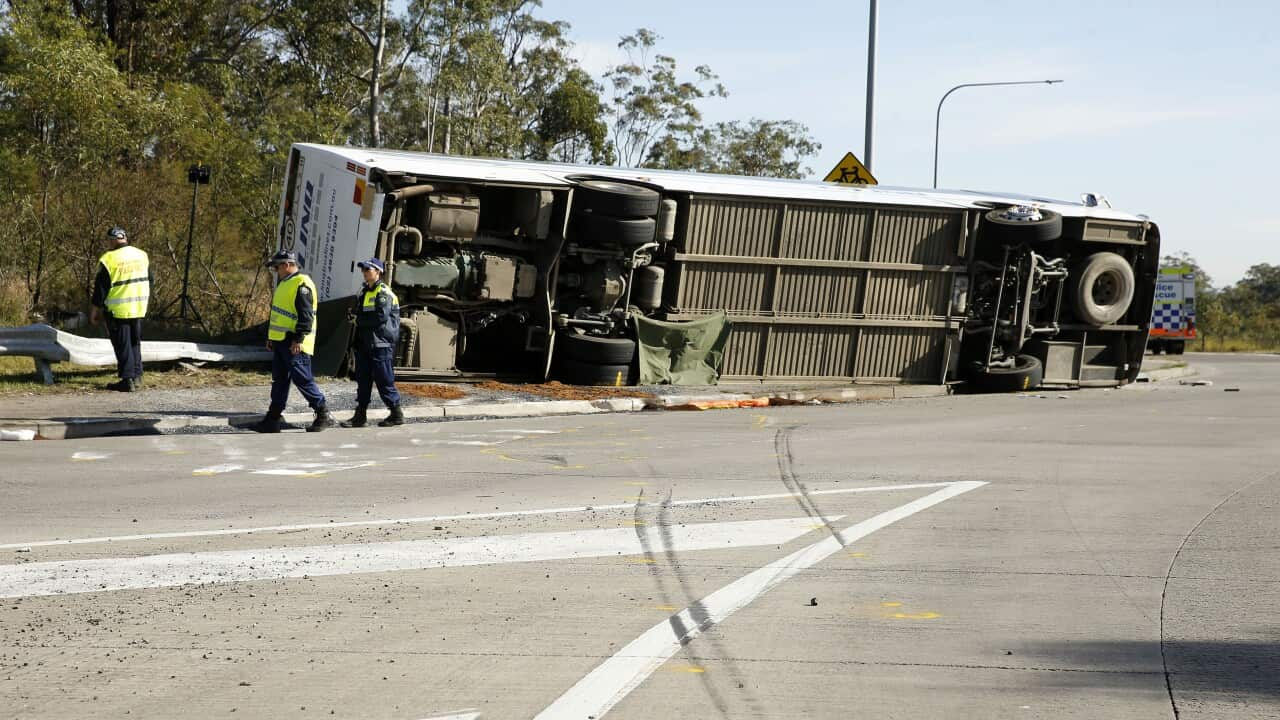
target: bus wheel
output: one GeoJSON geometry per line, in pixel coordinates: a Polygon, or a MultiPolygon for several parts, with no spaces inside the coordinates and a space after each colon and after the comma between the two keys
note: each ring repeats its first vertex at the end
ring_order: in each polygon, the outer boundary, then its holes
{"type": "Polygon", "coordinates": [[[598,386],[631,386],[631,364],[592,364],[566,358],[561,358],[558,362],[556,377],[566,383],[573,385],[598,386]]]}
{"type": "Polygon", "coordinates": [[[594,180],[580,181],[575,194],[575,205],[577,209],[620,218],[654,217],[658,212],[661,197],[657,191],[640,186],[610,181],[594,180]]]}
{"type": "Polygon", "coordinates": [[[1043,366],[1038,358],[1030,355],[1022,354],[1015,356],[1013,367],[1004,367],[996,366],[984,368],[980,366],[974,369],[970,379],[974,386],[983,391],[990,392],[1015,392],[1031,390],[1039,387],[1043,380],[1043,366]]]}
{"type": "Polygon", "coordinates": [[[1117,322],[1125,315],[1133,299],[1135,291],[1135,280],[1133,270],[1122,256],[1111,252],[1099,252],[1088,257],[1073,274],[1076,279],[1073,295],[1075,310],[1082,321],[1097,325],[1105,325],[1117,322]]]}
{"type": "Polygon", "coordinates": [[[579,334],[568,330],[561,330],[558,335],[556,345],[556,356],[585,363],[605,365],[630,364],[636,355],[637,344],[634,340],[627,338],[609,338],[579,334]]]}
{"type": "Polygon", "coordinates": [[[989,211],[984,215],[985,226],[983,230],[984,242],[988,244],[1016,244],[1024,242],[1045,242],[1058,239],[1062,234],[1062,218],[1060,214],[1048,210],[1027,206],[1013,206],[989,211]]]}
{"type": "Polygon", "coordinates": [[[1181,355],[1185,353],[1185,341],[1175,341],[1168,344],[1168,353],[1174,355],[1181,355]]]}
{"type": "Polygon", "coordinates": [[[656,221],[652,218],[621,218],[595,213],[579,215],[578,222],[582,226],[584,238],[593,245],[606,245],[613,244],[629,247],[639,246],[653,241],[656,233],[656,221]]]}

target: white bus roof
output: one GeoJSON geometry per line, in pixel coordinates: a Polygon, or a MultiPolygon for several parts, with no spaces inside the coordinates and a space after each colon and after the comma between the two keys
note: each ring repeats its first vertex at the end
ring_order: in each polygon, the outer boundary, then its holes
{"type": "Polygon", "coordinates": [[[674,171],[563,164],[559,163],[463,157],[420,152],[297,143],[298,148],[328,152],[343,161],[388,172],[483,182],[495,182],[547,186],[571,186],[572,178],[584,176],[641,182],[659,186],[671,192],[732,196],[928,207],[980,208],[988,204],[1034,204],[1067,216],[1142,222],[1148,218],[1103,207],[1089,207],[1079,203],[1008,193],[996,193],[960,190],[941,190],[880,186],[841,185],[823,182],[674,171]]]}

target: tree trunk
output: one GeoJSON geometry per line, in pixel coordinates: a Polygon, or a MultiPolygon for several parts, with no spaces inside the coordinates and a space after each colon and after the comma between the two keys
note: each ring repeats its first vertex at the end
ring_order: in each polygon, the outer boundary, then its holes
{"type": "Polygon", "coordinates": [[[452,127],[451,104],[451,98],[447,96],[445,99],[444,116],[445,127],[442,152],[447,155],[450,154],[451,146],[452,127]]]}
{"type": "Polygon", "coordinates": [[[379,108],[382,89],[381,83],[386,39],[386,0],[380,0],[378,8],[378,23],[376,39],[373,54],[370,83],[369,116],[370,139],[372,147],[381,147],[380,113],[379,108]]]}

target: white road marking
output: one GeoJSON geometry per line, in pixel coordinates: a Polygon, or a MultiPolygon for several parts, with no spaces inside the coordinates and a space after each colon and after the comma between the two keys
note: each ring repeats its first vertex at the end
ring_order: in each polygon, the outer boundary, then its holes
{"type": "Polygon", "coordinates": [[[481,713],[473,710],[468,709],[457,713],[439,716],[434,716],[430,718],[425,718],[422,720],[479,720],[481,713]]]}
{"type": "Polygon", "coordinates": [[[812,518],[802,518],[679,525],[662,528],[628,528],[352,544],[151,555],[139,557],[60,561],[0,566],[0,598],[27,597],[238,582],[481,565],[644,554],[646,546],[676,552],[784,544],[812,530],[812,518]]]}
{"type": "Polygon", "coordinates": [[[287,467],[279,467],[251,471],[253,474],[279,476],[307,476],[365,468],[375,465],[376,461],[364,461],[362,462],[334,463],[297,463],[287,467]]]}
{"type": "Polygon", "coordinates": [[[199,468],[192,471],[194,475],[210,475],[223,474],[237,471],[243,469],[244,465],[232,464],[225,464],[199,468]]]}
{"type": "Polygon", "coordinates": [[[101,453],[86,451],[75,452],[71,457],[71,460],[76,461],[93,461],[107,459],[113,456],[111,453],[101,453]]]}
{"type": "MultiPolygon", "coordinates": [[[[208,537],[330,528],[362,527],[435,523],[450,521],[493,519],[628,509],[634,507],[634,503],[620,503],[527,510],[428,516],[404,518],[333,522],[320,522],[284,525],[167,532],[19,542],[0,544],[0,550],[28,547],[41,547],[182,538],[208,537]]],[[[935,482],[809,491],[809,495],[829,495],[880,492],[945,487],[955,484],[951,482],[935,482]]],[[[778,493],[749,496],[732,496],[671,501],[670,506],[691,506],[779,499],[795,497],[796,493],[778,493]]]]}
{"type": "Polygon", "coordinates": [[[961,481],[916,500],[857,523],[751,573],[708,595],[692,607],[683,610],[651,628],[597,667],[538,715],[534,720],[556,720],[600,718],[692,640],[746,606],[766,592],[859,539],[900,520],[985,484],[977,481],[961,481]]]}

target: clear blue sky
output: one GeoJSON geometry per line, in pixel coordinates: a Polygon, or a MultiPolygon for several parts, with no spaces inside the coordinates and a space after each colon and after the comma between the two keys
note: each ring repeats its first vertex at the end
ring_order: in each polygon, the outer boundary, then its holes
{"type": "MultiPolygon", "coordinates": [[[[1274,169],[1280,154],[1280,1],[1076,0],[1065,2],[881,0],[874,172],[883,184],[928,187],[932,181],[933,124],[938,99],[953,85],[972,82],[1063,79],[1061,85],[962,89],[945,101],[942,123],[939,187],[1016,191],[1074,200],[1084,191],[1104,192],[1118,209],[1150,215],[1161,227],[1165,252],[1191,252],[1219,285],[1233,283],[1254,263],[1280,264],[1280,203],[1275,201],[1274,169]]],[[[718,73],[731,95],[702,103],[707,120],[794,119],[807,124],[824,149],[809,166],[820,176],[847,151],[863,155],[868,0],[779,3],[750,0],[645,1],[545,0],[541,16],[569,21],[582,63],[595,73],[625,58],[616,48],[617,37],[647,26],[662,35],[661,51],[675,57],[684,71],[705,63],[718,73]]]]}

